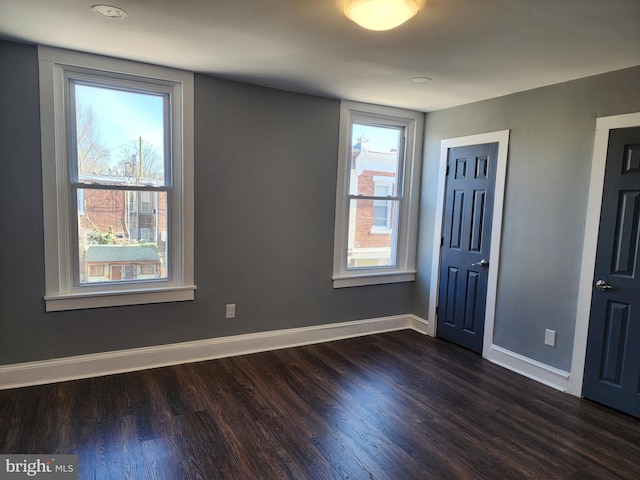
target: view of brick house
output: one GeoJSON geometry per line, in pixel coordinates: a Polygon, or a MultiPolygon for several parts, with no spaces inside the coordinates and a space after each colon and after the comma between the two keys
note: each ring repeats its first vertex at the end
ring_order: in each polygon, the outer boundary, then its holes
{"type": "MultiPolygon", "coordinates": [[[[395,262],[393,251],[394,231],[398,213],[398,201],[377,199],[352,199],[350,208],[348,249],[348,267],[382,266],[391,265],[395,262]]],[[[350,193],[354,195],[384,197],[394,197],[397,192],[396,187],[398,164],[398,151],[394,149],[389,151],[377,151],[368,149],[366,139],[362,135],[353,147],[350,177],[350,193]]]]}
{"type": "Polygon", "coordinates": [[[127,245],[87,245],[85,252],[85,258],[87,282],[110,281],[139,279],[150,279],[162,277],[162,263],[160,259],[158,248],[149,244],[129,244],[127,245]]]}
{"type": "MultiPolygon", "coordinates": [[[[159,191],[95,189],[84,188],[78,190],[78,232],[80,259],[80,283],[137,279],[161,278],[166,276],[167,224],[167,203],[166,192],[159,191]]],[[[108,185],[130,185],[130,179],[114,177],[108,180],[108,185]]],[[[105,179],[101,175],[100,184],[106,185],[105,179]]]]}

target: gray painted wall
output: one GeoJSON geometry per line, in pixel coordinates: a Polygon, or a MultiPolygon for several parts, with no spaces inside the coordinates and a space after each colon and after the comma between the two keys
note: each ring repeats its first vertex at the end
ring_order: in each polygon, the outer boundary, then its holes
{"type": "Polygon", "coordinates": [[[331,281],[339,111],[338,101],[198,76],[195,83],[195,278],[198,288],[195,301],[178,303],[44,313],[44,274],[37,48],[0,40],[0,64],[5,67],[0,78],[0,221],[2,227],[0,259],[0,365],[277,329],[299,327],[405,313],[411,310],[412,284],[403,284],[333,290],[331,281]],[[224,320],[225,303],[237,303],[237,319],[224,320]]]}
{"type": "Polygon", "coordinates": [[[427,319],[437,170],[441,139],[511,128],[495,337],[495,344],[563,370],[570,370],[579,274],[595,123],[596,117],[640,111],[640,67],[629,69],[427,114],[421,202],[418,282],[403,284],[333,290],[331,281],[339,109],[340,102],[196,75],[195,89],[195,174],[195,247],[196,301],[190,302],[45,313],[40,144],[37,52],[35,47],[0,41],[0,64],[7,66],[0,77],[0,224],[2,228],[0,248],[0,365],[269,330],[307,326],[413,312],[427,319]],[[543,346],[545,327],[558,330],[557,348],[543,346]],[[237,320],[224,320],[224,304],[237,303],[237,320]]]}
{"type": "Polygon", "coordinates": [[[425,159],[423,167],[418,272],[413,312],[427,318],[434,220],[437,206],[436,189],[441,139],[507,129],[511,129],[494,336],[494,343],[514,352],[566,371],[570,371],[579,280],[596,117],[640,111],[640,67],[627,69],[427,114],[425,132],[425,159]],[[544,328],[558,331],[556,348],[544,345],[544,328]]]}

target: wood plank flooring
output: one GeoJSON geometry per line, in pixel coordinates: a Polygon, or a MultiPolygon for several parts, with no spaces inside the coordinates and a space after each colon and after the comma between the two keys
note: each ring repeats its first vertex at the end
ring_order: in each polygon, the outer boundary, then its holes
{"type": "Polygon", "coordinates": [[[485,361],[479,355],[445,342],[407,330],[258,354],[42,386],[0,391],[0,453],[78,454],[80,479],[448,479],[576,479],[640,479],[640,419],[556,391],[485,361]]]}

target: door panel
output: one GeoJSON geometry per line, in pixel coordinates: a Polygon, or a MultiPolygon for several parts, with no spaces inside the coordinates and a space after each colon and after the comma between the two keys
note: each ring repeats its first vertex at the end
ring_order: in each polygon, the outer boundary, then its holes
{"type": "Polygon", "coordinates": [[[437,335],[477,352],[482,352],[488,273],[488,261],[490,257],[490,240],[498,143],[453,148],[449,150],[449,157],[447,161],[447,182],[445,196],[438,307],[437,335]]]}
{"type": "Polygon", "coordinates": [[[122,267],[119,265],[112,265],[111,268],[111,280],[121,280],[122,278],[122,267]]]}
{"type": "Polygon", "coordinates": [[[583,385],[583,395],[588,398],[640,417],[640,275],[639,269],[640,183],[640,128],[625,128],[610,131],[595,269],[594,290],[593,290],[583,385]]]}
{"type": "Polygon", "coordinates": [[[477,305],[479,290],[479,283],[480,275],[476,272],[469,271],[467,274],[467,281],[466,290],[467,296],[465,305],[469,307],[465,309],[465,313],[463,329],[468,332],[475,332],[477,324],[477,305]]]}
{"type": "Polygon", "coordinates": [[[475,252],[481,252],[483,231],[482,230],[484,219],[484,202],[486,195],[486,191],[474,191],[474,200],[471,224],[471,232],[470,251],[475,252]]]}
{"type": "Polygon", "coordinates": [[[635,257],[638,251],[638,224],[640,217],[640,191],[620,192],[620,222],[618,223],[614,245],[615,250],[614,255],[614,265],[613,274],[632,277],[635,263],[635,257]]]}

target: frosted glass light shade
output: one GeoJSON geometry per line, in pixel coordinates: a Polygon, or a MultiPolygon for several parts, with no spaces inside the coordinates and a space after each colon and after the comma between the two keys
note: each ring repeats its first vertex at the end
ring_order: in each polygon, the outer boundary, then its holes
{"type": "Polygon", "coordinates": [[[347,17],[359,25],[369,30],[380,31],[392,29],[402,24],[417,14],[423,0],[344,0],[344,12],[347,17]]]}

